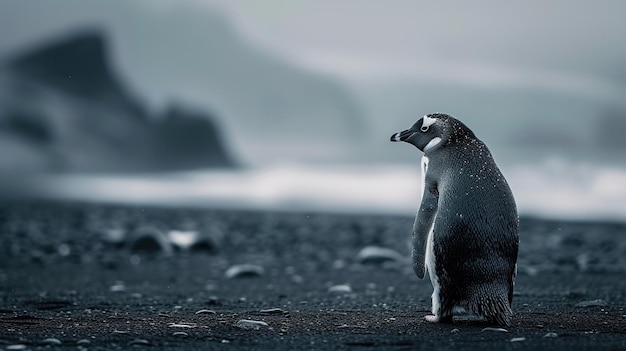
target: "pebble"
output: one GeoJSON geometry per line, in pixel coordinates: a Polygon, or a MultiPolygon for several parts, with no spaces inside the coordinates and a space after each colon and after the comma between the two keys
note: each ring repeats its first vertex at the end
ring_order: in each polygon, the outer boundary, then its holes
{"type": "Polygon", "coordinates": [[[603,307],[608,305],[609,304],[605,301],[600,299],[595,299],[597,300],[584,301],[579,303],[574,306],[576,307],[580,307],[584,308],[589,307],[603,307]]]}
{"type": "Polygon", "coordinates": [[[131,251],[135,252],[158,253],[171,254],[173,251],[172,245],[168,238],[158,229],[151,227],[142,227],[133,232],[128,239],[128,244],[131,251]]]}
{"type": "Polygon", "coordinates": [[[27,346],[23,344],[14,344],[6,347],[6,350],[8,351],[12,351],[23,350],[27,349],[27,346]]]}
{"type": "Polygon", "coordinates": [[[141,262],[141,256],[137,255],[139,254],[134,254],[129,257],[129,261],[131,264],[136,266],[140,264],[141,262]]]}
{"type": "Polygon", "coordinates": [[[279,308],[272,308],[268,309],[264,309],[260,310],[260,313],[265,314],[271,315],[282,314],[287,314],[288,312],[279,308]]]}
{"type": "Polygon", "coordinates": [[[102,240],[111,244],[122,244],[124,241],[127,233],[124,229],[116,228],[108,228],[110,229],[105,229],[101,231],[102,240]]]}
{"type": "Polygon", "coordinates": [[[110,287],[110,291],[113,292],[122,292],[126,290],[126,288],[123,282],[116,282],[115,284],[110,287]]]}
{"type": "Polygon", "coordinates": [[[524,341],[527,339],[524,337],[515,337],[517,338],[513,338],[509,341],[513,342],[517,342],[524,341]]]}
{"type": "Polygon", "coordinates": [[[352,292],[352,288],[347,284],[339,284],[341,285],[336,285],[329,287],[328,292],[333,293],[350,293],[352,292]]]}
{"type": "Polygon", "coordinates": [[[229,279],[239,278],[256,277],[261,276],[265,274],[264,268],[260,266],[251,264],[240,264],[238,265],[234,265],[227,269],[225,273],[226,278],[229,279]]]}
{"type": "Polygon", "coordinates": [[[211,297],[210,295],[207,301],[207,304],[210,305],[221,305],[221,303],[218,297],[213,295],[211,297]]]}
{"type": "Polygon", "coordinates": [[[558,334],[553,332],[548,332],[550,333],[547,333],[542,337],[547,338],[554,338],[558,337],[558,334]]]}
{"type": "Polygon", "coordinates": [[[129,342],[129,345],[137,345],[141,346],[142,345],[146,346],[150,345],[150,342],[148,340],[144,339],[136,339],[129,342]]]}
{"type": "Polygon", "coordinates": [[[482,329],[483,332],[487,331],[498,332],[508,332],[508,330],[503,328],[502,328],[487,327],[482,329]]]}
{"type": "Polygon", "coordinates": [[[192,246],[198,241],[198,233],[199,232],[195,231],[170,230],[167,234],[167,236],[172,243],[181,249],[188,250],[192,246]]]}
{"type": "Polygon", "coordinates": [[[220,248],[220,241],[212,236],[205,236],[198,239],[190,248],[190,250],[198,252],[202,251],[211,252],[217,252],[220,248]]]}
{"type": "Polygon", "coordinates": [[[461,331],[457,328],[453,329],[452,328],[451,333],[458,333],[461,331]]]}
{"type": "Polygon", "coordinates": [[[81,339],[77,341],[77,345],[88,345],[92,342],[90,340],[86,339],[81,339]]]}
{"type": "Polygon", "coordinates": [[[250,320],[243,319],[238,321],[235,326],[241,329],[252,330],[260,330],[262,326],[263,327],[268,327],[267,323],[262,321],[250,320]]]}
{"type": "Polygon", "coordinates": [[[216,311],[207,309],[202,309],[195,312],[196,315],[205,314],[216,314],[216,311]]]}
{"type": "Polygon", "coordinates": [[[367,246],[359,251],[356,258],[359,263],[364,264],[381,264],[388,261],[401,261],[405,258],[401,254],[394,250],[387,248],[376,246],[367,246]]]}
{"type": "Polygon", "coordinates": [[[61,345],[62,343],[59,339],[55,338],[47,338],[42,341],[42,344],[49,345],[61,345]]]}
{"type": "Polygon", "coordinates": [[[585,252],[580,254],[576,257],[576,262],[578,266],[579,271],[584,272],[588,270],[591,259],[589,254],[585,252]]]}
{"type": "Polygon", "coordinates": [[[63,243],[58,245],[57,250],[60,256],[65,257],[69,256],[71,252],[71,247],[67,244],[63,243]]]}
{"type": "Polygon", "coordinates": [[[196,328],[197,326],[196,324],[178,323],[174,323],[167,325],[171,328],[196,328]]]}
{"type": "Polygon", "coordinates": [[[174,336],[187,337],[188,335],[188,333],[180,331],[178,331],[171,334],[174,336]]]}
{"type": "Polygon", "coordinates": [[[346,264],[344,260],[340,259],[337,259],[333,261],[333,268],[339,270],[345,268],[346,264]]]}

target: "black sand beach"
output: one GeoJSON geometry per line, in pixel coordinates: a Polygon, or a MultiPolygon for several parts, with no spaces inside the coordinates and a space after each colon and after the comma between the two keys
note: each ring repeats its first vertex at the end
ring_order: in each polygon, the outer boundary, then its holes
{"type": "Polygon", "coordinates": [[[519,273],[515,288],[513,325],[504,331],[469,316],[457,316],[452,324],[431,324],[423,320],[430,308],[431,282],[415,278],[408,261],[408,239],[413,219],[409,217],[178,209],[46,202],[3,203],[0,209],[0,350],[57,349],[105,350],[146,348],[176,350],[214,349],[227,350],[421,350],[529,349],[540,350],[626,350],[626,223],[557,221],[521,218],[519,273]],[[367,247],[391,249],[402,256],[380,250],[360,251],[367,247]],[[193,241],[185,241],[191,232],[200,235],[193,241]]]}

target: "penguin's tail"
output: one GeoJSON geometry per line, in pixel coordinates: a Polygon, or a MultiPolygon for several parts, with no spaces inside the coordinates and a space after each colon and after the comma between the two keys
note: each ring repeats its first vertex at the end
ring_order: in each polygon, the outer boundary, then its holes
{"type": "Polygon", "coordinates": [[[503,308],[503,309],[494,314],[485,316],[486,320],[490,323],[495,324],[502,326],[507,326],[507,327],[511,326],[512,318],[513,313],[511,308],[507,305],[503,308]]]}
{"type": "Polygon", "coordinates": [[[477,287],[471,297],[467,302],[466,309],[471,312],[486,319],[490,323],[502,326],[510,326],[512,321],[513,312],[508,299],[508,291],[503,291],[507,289],[502,289],[486,286],[477,287]]]}

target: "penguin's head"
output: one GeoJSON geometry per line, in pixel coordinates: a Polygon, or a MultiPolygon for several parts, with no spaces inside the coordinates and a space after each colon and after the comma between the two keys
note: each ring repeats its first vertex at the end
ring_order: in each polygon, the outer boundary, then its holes
{"type": "Polygon", "coordinates": [[[412,144],[424,153],[441,148],[443,146],[463,137],[475,137],[472,131],[461,122],[449,115],[441,113],[432,113],[424,116],[415,122],[409,129],[395,133],[391,136],[390,140],[394,142],[402,141],[412,144]]]}

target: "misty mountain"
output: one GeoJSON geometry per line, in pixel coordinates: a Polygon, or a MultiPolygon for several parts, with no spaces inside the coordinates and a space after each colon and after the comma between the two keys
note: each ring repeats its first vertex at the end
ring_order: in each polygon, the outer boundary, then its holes
{"type": "Polygon", "coordinates": [[[154,16],[138,11],[132,12],[143,30],[135,30],[135,23],[122,22],[110,31],[118,34],[117,50],[128,76],[156,96],[178,96],[201,106],[205,106],[218,113],[234,143],[233,147],[246,163],[262,165],[266,162],[295,161],[300,162],[321,161],[325,162],[369,157],[367,152],[357,149],[369,145],[366,137],[369,127],[359,104],[348,87],[338,78],[303,68],[282,55],[252,41],[242,33],[235,22],[217,11],[190,12],[174,6],[165,16],[154,16]]]}
{"type": "Polygon", "coordinates": [[[6,59],[0,68],[0,171],[119,172],[154,171],[215,167],[233,167],[236,163],[225,145],[214,116],[179,105],[171,107],[159,115],[151,115],[136,96],[132,94],[116,73],[112,63],[106,38],[101,32],[89,30],[40,46],[6,59]]]}

